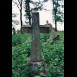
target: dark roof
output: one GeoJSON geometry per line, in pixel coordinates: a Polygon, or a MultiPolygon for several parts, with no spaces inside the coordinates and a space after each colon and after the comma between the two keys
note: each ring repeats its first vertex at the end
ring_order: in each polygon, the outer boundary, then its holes
{"type": "MultiPolygon", "coordinates": [[[[50,27],[50,25],[48,24],[44,25],[40,25],[40,27],[50,27]]],[[[24,25],[21,27],[31,27],[31,25],[24,25]]]]}

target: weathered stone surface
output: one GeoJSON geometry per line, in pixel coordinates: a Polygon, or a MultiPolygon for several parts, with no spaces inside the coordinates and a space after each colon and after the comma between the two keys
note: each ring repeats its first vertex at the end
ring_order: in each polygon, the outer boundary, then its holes
{"type": "Polygon", "coordinates": [[[33,14],[32,12],[32,42],[31,55],[31,61],[36,62],[37,62],[41,61],[41,57],[40,46],[40,36],[39,23],[39,13],[38,12],[34,12],[33,14]]]}
{"type": "MultiPolygon", "coordinates": [[[[29,57],[27,63],[31,68],[31,70],[32,74],[37,75],[38,75],[39,71],[38,73],[39,67],[40,65],[43,69],[42,70],[44,74],[45,72],[45,64],[44,60],[41,55],[40,44],[40,32],[45,33],[49,33],[51,30],[52,26],[49,26],[51,25],[47,23],[47,24],[43,26],[44,25],[39,25],[39,13],[37,12],[33,12],[32,15],[32,27],[30,24],[29,26],[27,25],[22,28],[25,32],[30,33],[32,33],[32,41],[31,50],[31,54],[30,59],[29,57]],[[24,27],[25,27],[25,28],[24,29],[24,27]],[[50,29],[50,27],[51,27],[51,28],[50,29]]],[[[45,77],[44,75],[43,77],[45,77]]]]}

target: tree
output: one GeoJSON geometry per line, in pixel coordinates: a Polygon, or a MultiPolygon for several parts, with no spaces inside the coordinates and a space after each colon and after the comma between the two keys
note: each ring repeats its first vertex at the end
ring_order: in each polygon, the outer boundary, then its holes
{"type": "Polygon", "coordinates": [[[18,8],[20,12],[20,17],[21,29],[21,34],[22,32],[22,24],[23,26],[22,21],[22,1],[24,0],[12,0],[12,1],[18,8]]]}
{"type": "Polygon", "coordinates": [[[29,24],[31,25],[31,20],[30,9],[30,0],[25,0],[25,6],[26,18],[30,19],[29,20],[29,24]]]}
{"type": "Polygon", "coordinates": [[[58,5],[58,0],[57,1],[57,2],[54,0],[53,1],[54,6],[53,4],[54,9],[53,7],[54,11],[54,15],[55,19],[55,31],[57,31],[57,15],[56,17],[57,13],[57,9],[58,5]]]}
{"type": "MultiPolygon", "coordinates": [[[[61,12],[61,8],[64,8],[64,5],[63,0],[51,0],[53,5],[53,16],[55,24],[55,31],[57,31],[57,22],[63,22],[64,20],[63,21],[64,18],[64,14],[62,10],[61,12]]],[[[49,0],[44,0],[44,2],[47,2],[49,0]]]]}
{"type": "Polygon", "coordinates": [[[20,21],[13,19],[17,17],[17,14],[13,13],[12,14],[12,31],[14,35],[16,33],[15,26],[16,25],[20,24],[19,23],[19,22],[20,21]]]}
{"type": "Polygon", "coordinates": [[[53,14],[55,22],[55,31],[57,31],[57,22],[63,22],[63,16],[64,14],[61,10],[61,6],[64,6],[58,2],[64,1],[62,0],[54,0],[52,1],[53,3],[53,14]]]}
{"type": "Polygon", "coordinates": [[[42,1],[39,0],[38,2],[35,2],[31,0],[25,0],[25,11],[26,15],[25,15],[28,20],[29,18],[29,23],[31,26],[31,14],[33,10],[35,11],[42,10],[42,5],[43,7],[42,1]],[[30,2],[34,7],[35,8],[31,8],[30,6],[30,2]]]}
{"type": "Polygon", "coordinates": [[[17,18],[17,14],[14,14],[13,12],[12,17],[12,27],[16,27],[14,26],[19,24],[19,21],[14,19],[16,16],[17,18]]]}

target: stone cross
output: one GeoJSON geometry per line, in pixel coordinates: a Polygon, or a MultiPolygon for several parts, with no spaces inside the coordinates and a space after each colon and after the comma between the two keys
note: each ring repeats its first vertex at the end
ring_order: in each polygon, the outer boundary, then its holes
{"type": "Polygon", "coordinates": [[[32,71],[36,72],[37,74],[38,70],[38,67],[37,69],[38,65],[44,65],[43,61],[42,63],[42,58],[40,48],[40,33],[49,33],[50,31],[50,25],[46,24],[47,25],[39,25],[39,13],[37,12],[33,12],[32,15],[32,26],[30,25],[27,26],[27,25],[24,27],[22,27],[23,31],[22,29],[23,32],[32,33],[32,40],[31,53],[31,58],[30,62],[32,65],[32,71]]]}
{"type": "Polygon", "coordinates": [[[40,44],[40,33],[49,33],[50,31],[50,25],[49,25],[47,20],[47,23],[44,25],[39,25],[39,13],[37,12],[32,12],[32,25],[26,25],[22,27],[22,29],[23,33],[27,32],[25,33],[31,33],[32,35],[32,40],[31,53],[31,61],[34,62],[40,62],[41,61],[41,57],[40,44]]]}
{"type": "Polygon", "coordinates": [[[34,12],[33,14],[32,12],[32,42],[31,55],[31,61],[34,62],[40,62],[41,61],[41,57],[40,46],[40,34],[39,21],[39,13],[38,12],[34,12]]]}

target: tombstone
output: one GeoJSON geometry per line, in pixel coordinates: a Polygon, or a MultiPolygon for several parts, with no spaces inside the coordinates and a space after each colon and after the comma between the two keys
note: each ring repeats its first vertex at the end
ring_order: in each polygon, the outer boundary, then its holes
{"type": "Polygon", "coordinates": [[[23,31],[22,29],[23,33],[25,31],[28,33],[32,33],[32,39],[31,52],[31,56],[28,60],[28,63],[31,67],[31,72],[36,75],[38,75],[38,70],[40,69],[38,69],[40,65],[43,69],[43,73],[45,69],[45,63],[41,55],[40,44],[40,33],[49,33],[50,29],[50,25],[39,25],[39,13],[37,12],[33,12],[32,15],[32,26],[30,25],[24,27],[26,28],[22,27],[23,31]]]}
{"type": "Polygon", "coordinates": [[[42,63],[42,59],[40,47],[40,33],[39,20],[39,13],[37,12],[33,12],[32,15],[32,40],[31,53],[31,62],[33,63],[31,67],[32,74],[33,72],[35,75],[40,74],[38,72],[39,70],[39,68],[38,70],[39,66],[43,66],[40,64],[42,63]]]}
{"type": "Polygon", "coordinates": [[[40,47],[40,34],[39,21],[39,13],[38,12],[34,12],[32,15],[32,43],[31,56],[31,61],[34,62],[40,62],[41,60],[40,47]]]}

